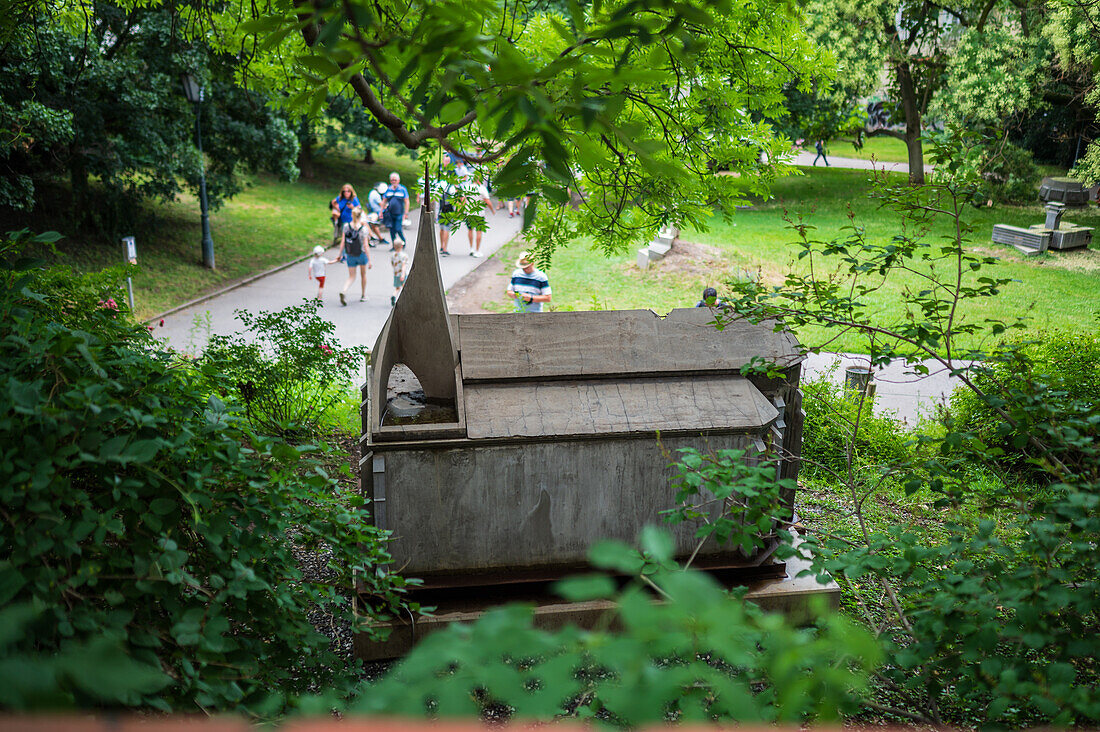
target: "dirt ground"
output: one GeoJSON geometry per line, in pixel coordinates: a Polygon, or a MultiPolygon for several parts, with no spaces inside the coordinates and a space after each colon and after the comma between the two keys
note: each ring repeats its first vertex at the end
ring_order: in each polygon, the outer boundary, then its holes
{"type": "MultiPolygon", "coordinates": [[[[485,303],[506,301],[505,292],[508,284],[507,279],[512,269],[512,264],[493,257],[458,281],[446,295],[450,313],[464,314],[497,312],[484,307],[485,303]]],[[[673,248],[665,258],[651,264],[650,269],[660,277],[667,276],[705,279],[717,271],[722,271],[728,266],[717,248],[707,245],[678,240],[673,248]]],[[[765,281],[782,281],[782,275],[778,273],[764,272],[755,269],[750,272],[741,272],[743,276],[763,277],[765,281]]],[[[629,268],[636,268],[632,262],[623,266],[629,268]]]]}
{"type": "Polygon", "coordinates": [[[484,308],[483,304],[495,301],[503,301],[508,283],[507,278],[511,272],[510,264],[494,256],[469,273],[452,286],[447,295],[448,310],[453,314],[467,314],[493,312],[484,308]]]}
{"type": "Polygon", "coordinates": [[[1100,250],[1081,248],[1066,251],[1050,250],[1047,257],[1038,259],[1026,256],[1007,246],[973,246],[967,248],[976,254],[993,257],[1005,262],[1027,262],[1035,266],[1051,267],[1073,271],[1093,271],[1100,270],[1100,250]]]}

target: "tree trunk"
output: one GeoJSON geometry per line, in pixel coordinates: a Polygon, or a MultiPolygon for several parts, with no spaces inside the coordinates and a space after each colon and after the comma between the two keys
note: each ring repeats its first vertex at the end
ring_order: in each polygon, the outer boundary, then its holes
{"type": "Polygon", "coordinates": [[[917,93],[911,71],[907,61],[900,61],[896,67],[896,71],[901,100],[903,114],[906,126],[904,139],[907,147],[909,171],[909,181],[911,185],[921,185],[925,182],[921,136],[922,132],[922,123],[921,112],[917,98],[917,93]]]}
{"type": "Polygon", "coordinates": [[[312,179],[315,174],[312,139],[307,138],[300,141],[300,146],[297,161],[297,165],[300,177],[304,179],[312,179]]]}
{"type": "Polygon", "coordinates": [[[371,165],[375,164],[375,159],[371,148],[366,148],[364,154],[362,162],[365,164],[371,165]]]}
{"type": "Polygon", "coordinates": [[[78,153],[74,152],[70,154],[69,163],[70,181],[72,194],[72,199],[78,210],[83,210],[88,202],[88,174],[85,165],[84,157],[78,153]]]}

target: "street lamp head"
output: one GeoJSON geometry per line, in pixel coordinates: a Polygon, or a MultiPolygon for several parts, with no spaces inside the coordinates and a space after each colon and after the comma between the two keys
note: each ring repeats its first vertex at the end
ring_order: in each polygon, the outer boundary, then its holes
{"type": "Polygon", "coordinates": [[[203,87],[195,77],[191,74],[182,74],[181,79],[185,95],[189,102],[196,104],[204,100],[204,96],[203,87]]]}

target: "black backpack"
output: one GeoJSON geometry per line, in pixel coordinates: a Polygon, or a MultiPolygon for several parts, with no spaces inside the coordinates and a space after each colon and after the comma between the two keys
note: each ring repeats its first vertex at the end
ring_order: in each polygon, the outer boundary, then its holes
{"type": "Polygon", "coordinates": [[[350,224],[346,224],[344,230],[345,254],[357,257],[363,254],[363,246],[361,238],[362,227],[357,229],[350,224]]]}
{"type": "Polygon", "coordinates": [[[449,192],[453,187],[449,184],[444,182],[440,187],[440,207],[439,212],[444,214],[453,212],[455,210],[450,198],[449,192]]]}

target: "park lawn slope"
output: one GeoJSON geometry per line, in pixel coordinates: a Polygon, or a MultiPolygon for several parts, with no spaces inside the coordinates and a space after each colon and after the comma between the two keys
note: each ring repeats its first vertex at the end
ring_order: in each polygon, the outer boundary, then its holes
{"type": "MultiPolygon", "coordinates": [[[[553,289],[555,310],[650,308],[662,314],[676,307],[693,307],[707,285],[720,285],[725,278],[758,277],[771,284],[780,284],[788,271],[804,271],[806,261],[797,259],[796,235],[784,217],[796,220],[799,214],[817,229],[812,236],[826,241],[847,234],[845,227],[862,226],[870,240],[884,243],[901,231],[901,217],[870,197],[871,187],[868,171],[802,168],[803,176],[793,176],[775,183],[773,199],[736,212],[728,222],[716,216],[708,232],[684,231],[681,238],[690,244],[679,248],[678,254],[643,271],[637,268],[634,250],[607,260],[580,242],[556,252],[549,274],[553,289]]],[[[1059,253],[1025,259],[1010,248],[990,242],[994,222],[1025,226],[1044,221],[1041,204],[1027,206],[967,207],[963,217],[975,226],[968,248],[999,259],[982,274],[1015,279],[999,296],[964,303],[961,316],[966,320],[1008,319],[1027,314],[1036,326],[1074,330],[1093,330],[1100,307],[1100,249],[1059,253]]],[[[916,275],[904,275],[867,299],[884,323],[902,317],[901,294],[905,288],[924,289],[924,281],[916,275]]],[[[1064,218],[1076,223],[1100,227],[1100,213],[1094,208],[1069,210],[1064,218]]],[[[867,347],[851,335],[829,343],[828,350],[862,352],[867,347]]],[[[812,328],[798,334],[809,345],[824,343],[835,333],[812,328]]],[[[946,224],[929,232],[929,242],[951,234],[946,224]]],[[[500,255],[513,258],[519,248],[518,243],[500,255]]],[[[496,303],[495,309],[506,309],[506,303],[496,303]]],[[[977,346],[974,340],[956,345],[977,346]]]]}
{"type": "MultiPolygon", "coordinates": [[[[146,320],[175,306],[309,254],[314,245],[330,246],[332,230],[327,207],[344,182],[350,182],[364,204],[371,186],[386,179],[391,170],[398,171],[408,186],[417,179],[416,162],[388,147],[375,151],[376,164],[368,165],[343,155],[333,154],[314,158],[314,177],[287,183],[266,175],[255,176],[247,188],[210,215],[217,269],[210,271],[201,266],[201,225],[197,198],[183,195],[173,203],[151,204],[135,223],[138,265],[133,275],[136,316],[146,320]]],[[[57,229],[66,236],[57,245],[58,255],[46,259],[70,265],[79,272],[93,272],[122,262],[121,243],[66,227],[66,218],[27,223],[36,230],[57,229]]],[[[303,266],[303,293],[309,291],[303,266]]]]}

